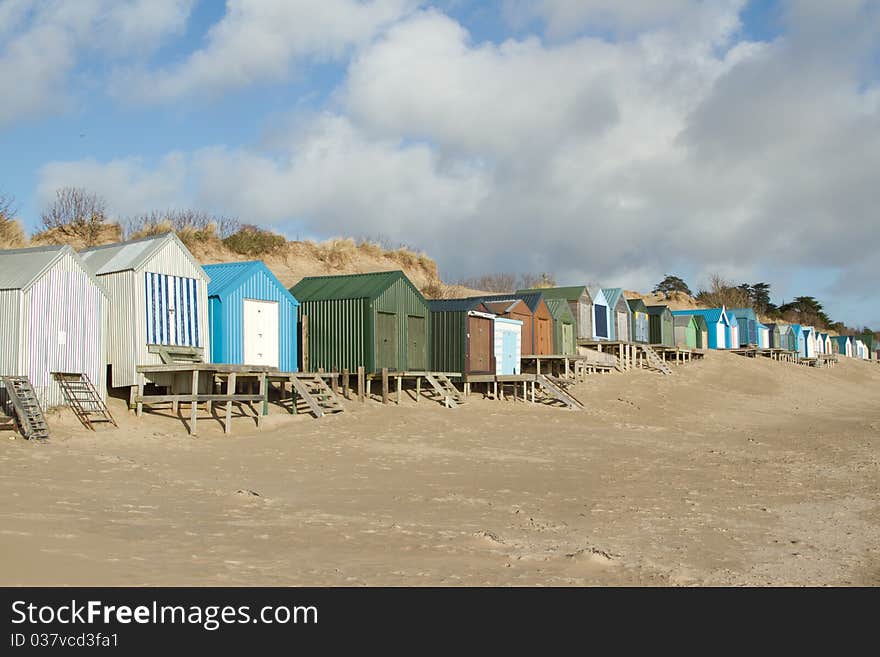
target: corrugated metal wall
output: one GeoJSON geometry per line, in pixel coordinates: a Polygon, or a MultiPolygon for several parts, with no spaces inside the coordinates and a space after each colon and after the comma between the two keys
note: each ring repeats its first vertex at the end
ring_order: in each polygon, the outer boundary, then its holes
{"type": "Polygon", "coordinates": [[[671,314],[665,314],[659,315],[651,315],[649,321],[650,339],[650,343],[667,346],[674,346],[675,342],[673,319],[671,314]]]}
{"type": "Polygon", "coordinates": [[[198,281],[194,278],[145,272],[145,292],[146,338],[148,344],[193,347],[200,347],[199,320],[204,321],[204,316],[200,318],[197,310],[199,299],[198,281]]]}
{"type": "Polygon", "coordinates": [[[457,372],[466,372],[466,321],[467,313],[463,311],[441,311],[439,312],[431,312],[431,350],[432,366],[436,371],[457,372]]]}
{"type": "MultiPolygon", "coordinates": [[[[421,337],[424,348],[424,369],[431,369],[431,324],[429,315],[430,311],[425,301],[401,278],[396,281],[377,297],[372,305],[373,326],[375,326],[375,316],[377,312],[383,312],[396,313],[398,320],[398,371],[404,371],[416,369],[414,365],[407,362],[407,349],[410,338],[407,323],[407,317],[411,316],[424,318],[425,333],[421,337]]],[[[374,339],[374,350],[376,349],[374,339]]]]}
{"type": "Polygon", "coordinates": [[[328,371],[336,367],[356,372],[358,366],[363,365],[368,373],[374,370],[373,328],[365,319],[369,302],[365,298],[351,300],[330,300],[302,302],[299,308],[300,318],[308,316],[308,370],[315,371],[321,367],[328,371]]]}
{"type": "Polygon", "coordinates": [[[254,271],[241,286],[226,296],[222,303],[217,297],[209,299],[211,325],[213,362],[236,364],[244,364],[244,322],[243,301],[247,299],[279,302],[279,370],[290,372],[298,370],[298,348],[299,350],[297,307],[263,271],[254,271]]]}
{"type": "MultiPolygon", "coordinates": [[[[22,350],[20,346],[20,308],[23,296],[20,290],[1,290],[0,295],[0,375],[19,375],[23,373],[23,367],[20,361],[22,350]]],[[[12,410],[8,406],[8,399],[4,389],[0,387],[0,414],[12,415],[12,410]]]]}
{"type": "Polygon", "coordinates": [[[586,295],[583,295],[580,301],[570,304],[572,313],[576,319],[577,327],[577,338],[580,339],[590,340],[594,338],[592,322],[592,305],[587,299],[586,295]]]}
{"type": "Polygon", "coordinates": [[[106,343],[105,322],[107,318],[107,299],[69,253],[36,282],[23,296],[22,329],[25,369],[44,408],[66,404],[62,394],[50,373],[56,371],[86,373],[102,396],[106,398],[106,343]]]}

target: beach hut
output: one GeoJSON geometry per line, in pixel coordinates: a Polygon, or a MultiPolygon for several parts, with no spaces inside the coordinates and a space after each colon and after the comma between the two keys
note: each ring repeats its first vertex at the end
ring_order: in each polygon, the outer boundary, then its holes
{"type": "MultiPolygon", "coordinates": [[[[109,302],[107,292],[76,252],[68,246],[45,246],[41,247],[0,251],[0,376],[28,376],[42,408],[66,404],[62,391],[52,377],[51,372],[82,373],[87,375],[102,398],[106,400],[106,324],[109,302]]],[[[4,390],[0,389],[0,409],[10,415],[4,390]]]]}
{"type": "Polygon", "coordinates": [[[864,359],[869,359],[868,348],[860,337],[854,340],[853,350],[855,358],[864,359]]]}
{"type": "Polygon", "coordinates": [[[629,342],[631,334],[631,311],[621,288],[602,288],[608,303],[609,315],[609,339],[613,341],[629,342]]]}
{"type": "Polygon", "coordinates": [[[814,327],[795,324],[791,326],[795,337],[796,350],[800,358],[816,358],[816,340],[814,327]]]}
{"type": "Polygon", "coordinates": [[[494,316],[494,343],[495,371],[496,375],[518,375],[522,373],[521,364],[523,321],[506,317],[494,316]]]}
{"type": "Polygon", "coordinates": [[[823,333],[824,346],[825,352],[823,353],[829,354],[833,353],[833,345],[832,336],[827,333],[823,333]]]}
{"type": "Polygon", "coordinates": [[[519,340],[520,348],[520,355],[526,355],[531,354],[531,350],[533,325],[533,319],[532,312],[522,300],[517,298],[510,298],[503,300],[490,300],[482,301],[489,312],[499,317],[519,321],[521,325],[519,340]]]}
{"type": "Polygon", "coordinates": [[[650,335],[650,343],[656,345],[670,346],[675,346],[674,322],[672,313],[667,305],[653,305],[648,307],[650,335]]]}
{"type": "Polygon", "coordinates": [[[531,315],[531,319],[527,320],[522,317],[513,317],[531,322],[530,331],[524,328],[522,337],[523,343],[523,355],[554,355],[553,322],[552,315],[542,294],[538,293],[481,296],[476,299],[485,303],[506,302],[512,299],[518,299],[524,302],[531,315]]]}
{"type": "Polygon", "coordinates": [[[768,340],[769,348],[778,349],[785,348],[782,344],[782,339],[780,327],[780,324],[776,323],[772,324],[767,324],[766,327],[768,331],[768,340]]]}
{"type": "Polygon", "coordinates": [[[832,339],[832,351],[837,354],[850,357],[853,357],[853,339],[849,336],[834,336],[832,339]]]}
{"type": "Polygon", "coordinates": [[[211,362],[244,365],[263,365],[275,367],[284,372],[297,372],[298,354],[297,309],[300,304],[261,261],[251,261],[206,265],[202,267],[211,280],[208,286],[208,319],[210,328],[211,362]]]}
{"type": "Polygon", "coordinates": [[[864,333],[858,337],[864,345],[867,352],[867,359],[874,359],[877,352],[877,341],[873,333],[864,333]]]}
{"type": "Polygon", "coordinates": [[[588,290],[593,302],[592,325],[593,323],[593,340],[609,340],[611,335],[610,326],[611,317],[609,304],[604,292],[601,288],[591,286],[588,290]]]}
{"type": "Polygon", "coordinates": [[[551,314],[553,325],[553,335],[554,355],[568,355],[577,353],[575,318],[567,302],[563,299],[544,299],[551,314]]]}
{"type": "Polygon", "coordinates": [[[694,309],[678,311],[672,311],[673,317],[683,315],[693,315],[702,317],[706,323],[708,331],[708,336],[704,348],[715,349],[725,349],[727,344],[727,333],[730,322],[725,311],[724,307],[709,309],[694,309]]]}
{"type": "Polygon", "coordinates": [[[630,308],[632,319],[632,324],[631,341],[638,343],[648,343],[650,339],[650,332],[648,310],[646,305],[640,297],[633,299],[628,299],[627,302],[630,308]]]}
{"type": "Polygon", "coordinates": [[[727,349],[738,349],[740,345],[739,334],[739,326],[738,319],[735,314],[729,312],[728,316],[729,322],[726,328],[727,333],[726,337],[727,349]]]}
{"type": "Polygon", "coordinates": [[[728,309],[728,315],[735,315],[737,319],[739,340],[738,345],[742,347],[749,346],[759,346],[758,326],[759,322],[755,310],[749,307],[739,308],[728,309]]]}
{"type": "Polygon", "coordinates": [[[353,372],[361,365],[367,374],[379,373],[384,368],[396,372],[425,371],[430,368],[430,312],[427,301],[401,270],[360,274],[306,277],[289,290],[300,303],[299,314],[303,335],[303,370],[315,371],[322,367],[327,371],[337,371],[346,368],[353,372]]]}
{"type": "Polygon", "coordinates": [[[708,342],[709,330],[704,316],[700,315],[693,315],[695,321],[698,329],[697,336],[697,349],[708,349],[708,342]]]}
{"type": "Polygon", "coordinates": [[[770,346],[770,329],[765,325],[759,322],[757,325],[758,339],[758,346],[763,349],[768,349],[770,346]]]}
{"type": "Polygon", "coordinates": [[[490,313],[484,304],[468,299],[428,300],[431,318],[431,362],[434,369],[447,372],[459,372],[466,376],[492,374],[496,373],[495,342],[495,315],[490,313]]]}
{"type": "Polygon", "coordinates": [[[162,365],[172,354],[184,354],[194,359],[211,362],[207,289],[209,278],[195,258],[175,234],[167,233],[143,239],[94,247],[82,251],[79,255],[108,292],[110,304],[107,338],[107,361],[110,366],[112,387],[129,387],[137,385],[136,365],[162,365]]]}
{"type": "Polygon", "coordinates": [[[695,315],[681,315],[673,317],[675,345],[693,348],[698,348],[698,344],[701,340],[702,336],[695,315]]]}
{"type": "Polygon", "coordinates": [[[568,286],[563,287],[521,289],[515,293],[519,295],[541,293],[546,300],[561,299],[567,302],[575,319],[576,331],[576,339],[594,340],[593,325],[593,301],[587,286],[568,286]]]}

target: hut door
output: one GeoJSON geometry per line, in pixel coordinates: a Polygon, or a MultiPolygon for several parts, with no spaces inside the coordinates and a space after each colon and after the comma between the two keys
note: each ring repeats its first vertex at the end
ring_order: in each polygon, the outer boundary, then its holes
{"type": "Polygon", "coordinates": [[[617,312],[616,315],[616,339],[619,341],[629,341],[629,335],[627,323],[627,313],[617,312]]]}
{"type": "Polygon", "coordinates": [[[265,365],[275,367],[279,367],[279,311],[278,302],[263,301],[243,299],[243,363],[249,365],[265,365]]]}
{"type": "Polygon", "coordinates": [[[599,304],[594,304],[595,323],[594,328],[597,338],[608,338],[608,333],[607,329],[608,325],[607,316],[607,307],[599,304]]]}
{"type": "Polygon", "coordinates": [[[198,285],[197,279],[145,272],[146,331],[148,344],[155,345],[186,346],[200,347],[200,327],[198,285]]]}
{"type": "Polygon", "coordinates": [[[513,331],[503,331],[502,336],[502,356],[501,375],[513,375],[518,374],[519,350],[517,346],[517,334],[513,331]]]}
{"type": "Polygon", "coordinates": [[[393,370],[398,370],[398,349],[397,326],[397,314],[378,312],[376,322],[376,369],[386,368],[393,370]]]}
{"type": "Polygon", "coordinates": [[[492,372],[490,368],[492,348],[490,326],[493,320],[481,317],[468,317],[468,359],[467,368],[469,373],[479,373],[492,372]]]}
{"type": "Polygon", "coordinates": [[[421,371],[426,369],[426,320],[424,317],[412,316],[407,316],[407,369],[414,371],[421,371]]]}
{"type": "Polygon", "coordinates": [[[571,324],[562,324],[562,354],[569,354],[573,353],[572,351],[573,333],[571,324]]]}

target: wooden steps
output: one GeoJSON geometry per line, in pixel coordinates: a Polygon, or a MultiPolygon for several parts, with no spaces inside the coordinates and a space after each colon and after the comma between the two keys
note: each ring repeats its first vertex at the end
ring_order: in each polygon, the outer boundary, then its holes
{"type": "Polygon", "coordinates": [[[52,376],[58,384],[69,406],[81,423],[87,428],[95,431],[94,424],[106,422],[118,427],[108,408],[86,373],[75,373],[53,372],[52,376]]]}
{"type": "Polygon", "coordinates": [[[546,376],[547,375],[537,375],[535,380],[544,395],[555,401],[562,403],[570,409],[575,410],[583,410],[584,406],[581,402],[568,392],[567,387],[573,382],[565,380],[546,376]]]}
{"type": "Polygon", "coordinates": [[[8,394],[17,418],[19,428],[23,436],[27,439],[49,439],[48,425],[34,390],[28,378],[24,376],[5,376],[0,378],[8,394]]]}
{"type": "MultiPolygon", "coordinates": [[[[326,415],[344,412],[344,408],[339,397],[333,391],[324,379],[318,375],[296,374],[290,377],[290,381],[296,394],[304,401],[316,418],[320,418],[326,415]]],[[[296,405],[296,398],[292,403],[296,405]]]]}
{"type": "Polygon", "coordinates": [[[466,401],[463,395],[446,375],[442,373],[433,372],[427,372],[423,375],[432,388],[440,403],[444,404],[448,408],[455,408],[466,403],[466,401]]]}
{"type": "Polygon", "coordinates": [[[640,347],[645,355],[648,366],[650,368],[658,371],[665,375],[671,375],[672,371],[662,358],[648,345],[641,343],[640,347]]]}

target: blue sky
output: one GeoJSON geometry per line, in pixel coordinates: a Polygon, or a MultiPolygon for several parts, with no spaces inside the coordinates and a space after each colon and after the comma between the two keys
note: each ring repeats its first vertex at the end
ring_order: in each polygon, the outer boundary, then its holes
{"type": "Polygon", "coordinates": [[[673,0],[505,0],[489,3],[449,0],[431,5],[413,0],[231,0],[227,3],[189,0],[0,1],[0,82],[17,92],[0,112],[0,191],[16,196],[20,219],[32,230],[58,186],[84,186],[104,196],[117,217],[174,207],[196,207],[271,227],[291,237],[374,236],[424,249],[437,260],[448,281],[490,271],[551,271],[564,283],[593,282],[645,290],[667,273],[681,273],[696,289],[716,272],[736,281],[770,281],[777,300],[814,293],[838,320],[879,327],[875,174],[880,166],[880,14],[875,3],[769,2],[673,0]]]}

